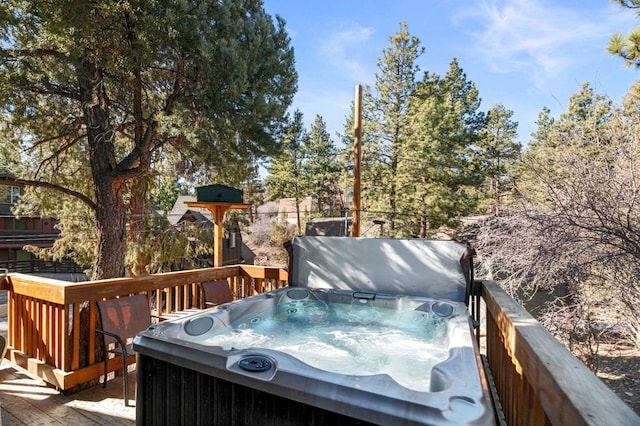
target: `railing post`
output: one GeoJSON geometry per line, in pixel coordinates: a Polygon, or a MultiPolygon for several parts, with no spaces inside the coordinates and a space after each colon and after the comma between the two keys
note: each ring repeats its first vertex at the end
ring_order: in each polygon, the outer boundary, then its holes
{"type": "Polygon", "coordinates": [[[481,317],[481,307],[480,307],[482,299],[482,281],[474,280],[472,284],[470,298],[470,307],[474,328],[476,338],[476,342],[480,348],[482,318],[481,317]]]}

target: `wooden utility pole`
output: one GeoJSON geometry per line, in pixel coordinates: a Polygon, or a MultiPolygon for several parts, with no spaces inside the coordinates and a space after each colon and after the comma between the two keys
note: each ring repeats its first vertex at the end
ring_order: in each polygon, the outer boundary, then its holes
{"type": "Polygon", "coordinates": [[[361,190],[360,186],[361,174],[361,120],[362,108],[361,104],[362,98],[362,86],[357,84],[355,94],[354,123],[354,177],[353,188],[352,217],[352,237],[359,237],[360,235],[361,190]]]}

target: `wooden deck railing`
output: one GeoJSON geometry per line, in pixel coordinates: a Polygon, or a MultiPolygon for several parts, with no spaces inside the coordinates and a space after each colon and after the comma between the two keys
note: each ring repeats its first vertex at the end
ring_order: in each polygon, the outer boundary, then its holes
{"type": "Polygon", "coordinates": [[[47,273],[62,274],[60,273],[75,274],[83,274],[84,268],[71,261],[47,261],[35,258],[37,259],[5,261],[0,261],[0,270],[6,270],[12,273],[39,274],[47,273]]]}
{"type": "Polygon", "coordinates": [[[640,418],[577,358],[573,355],[536,320],[500,287],[495,281],[483,281],[480,286],[486,309],[482,314],[486,320],[486,355],[507,425],[640,425],[640,418]]]}
{"type": "MultiPolygon", "coordinates": [[[[286,286],[287,272],[281,269],[242,265],[186,271],[130,278],[72,283],[13,273],[1,280],[3,288],[9,290],[9,350],[6,357],[64,391],[101,376],[102,365],[95,357],[96,339],[94,331],[97,319],[96,300],[132,294],[146,294],[154,314],[159,315],[192,307],[203,307],[197,283],[227,278],[237,298],[241,298],[286,286]],[[80,362],[86,358],[86,366],[80,362]]],[[[477,291],[470,309],[477,320],[486,321],[486,358],[506,423],[512,425],[633,425],[640,424],[640,418],[582,363],[568,351],[529,314],[493,281],[476,282],[477,291]]],[[[113,372],[119,368],[115,361],[110,367],[113,372]]]]}
{"type": "MultiPolygon", "coordinates": [[[[130,294],[147,294],[153,315],[157,316],[190,308],[204,308],[203,301],[198,284],[209,280],[227,279],[236,298],[242,298],[278,288],[286,285],[287,272],[277,268],[238,265],[218,268],[210,268],[143,276],[74,283],[22,274],[12,274],[2,279],[2,289],[8,290],[8,346],[7,358],[61,390],[67,390],[100,377],[102,365],[96,358],[97,341],[95,331],[97,319],[96,301],[130,294]]],[[[118,363],[114,362],[108,366],[112,372],[118,369],[118,363]]]]}

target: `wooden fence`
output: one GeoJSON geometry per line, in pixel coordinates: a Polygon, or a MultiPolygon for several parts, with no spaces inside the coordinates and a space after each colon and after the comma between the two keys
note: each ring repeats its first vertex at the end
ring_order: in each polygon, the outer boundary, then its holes
{"type": "Polygon", "coordinates": [[[48,273],[61,274],[59,273],[78,274],[83,274],[83,268],[71,261],[47,261],[40,259],[30,259],[27,260],[0,261],[0,270],[6,270],[12,273],[39,274],[48,273]]]}

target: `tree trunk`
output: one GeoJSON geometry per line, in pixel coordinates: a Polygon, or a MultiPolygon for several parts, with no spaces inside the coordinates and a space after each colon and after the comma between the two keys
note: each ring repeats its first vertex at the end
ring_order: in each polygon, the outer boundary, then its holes
{"type": "Polygon", "coordinates": [[[119,185],[110,178],[95,182],[96,190],[96,197],[98,208],[96,212],[96,223],[98,234],[98,240],[96,250],[96,257],[92,279],[116,278],[124,276],[124,264],[126,244],[125,225],[126,210],[122,195],[118,187],[119,185]]]}
{"type": "MultiPolygon", "coordinates": [[[[130,181],[131,195],[129,203],[129,214],[128,241],[140,245],[144,244],[147,237],[147,219],[146,215],[148,212],[147,193],[148,185],[147,178],[142,178],[130,181]]],[[[131,275],[143,275],[148,273],[147,268],[150,262],[150,257],[146,254],[138,251],[136,256],[135,263],[128,268],[131,275]]]]}
{"type": "Polygon", "coordinates": [[[116,278],[124,276],[124,265],[126,241],[125,228],[126,209],[121,191],[124,181],[118,174],[113,138],[114,134],[109,122],[109,109],[108,98],[102,84],[102,74],[95,64],[86,60],[80,64],[78,71],[79,86],[81,93],[83,114],[86,126],[89,150],[89,159],[91,166],[94,185],[96,208],[95,214],[98,239],[96,247],[96,257],[92,279],[116,278]]]}
{"type": "Polygon", "coordinates": [[[389,228],[390,236],[395,237],[396,223],[397,201],[397,189],[396,185],[398,164],[397,146],[392,147],[392,152],[390,165],[391,173],[389,191],[389,206],[390,210],[389,215],[389,228]]]}

